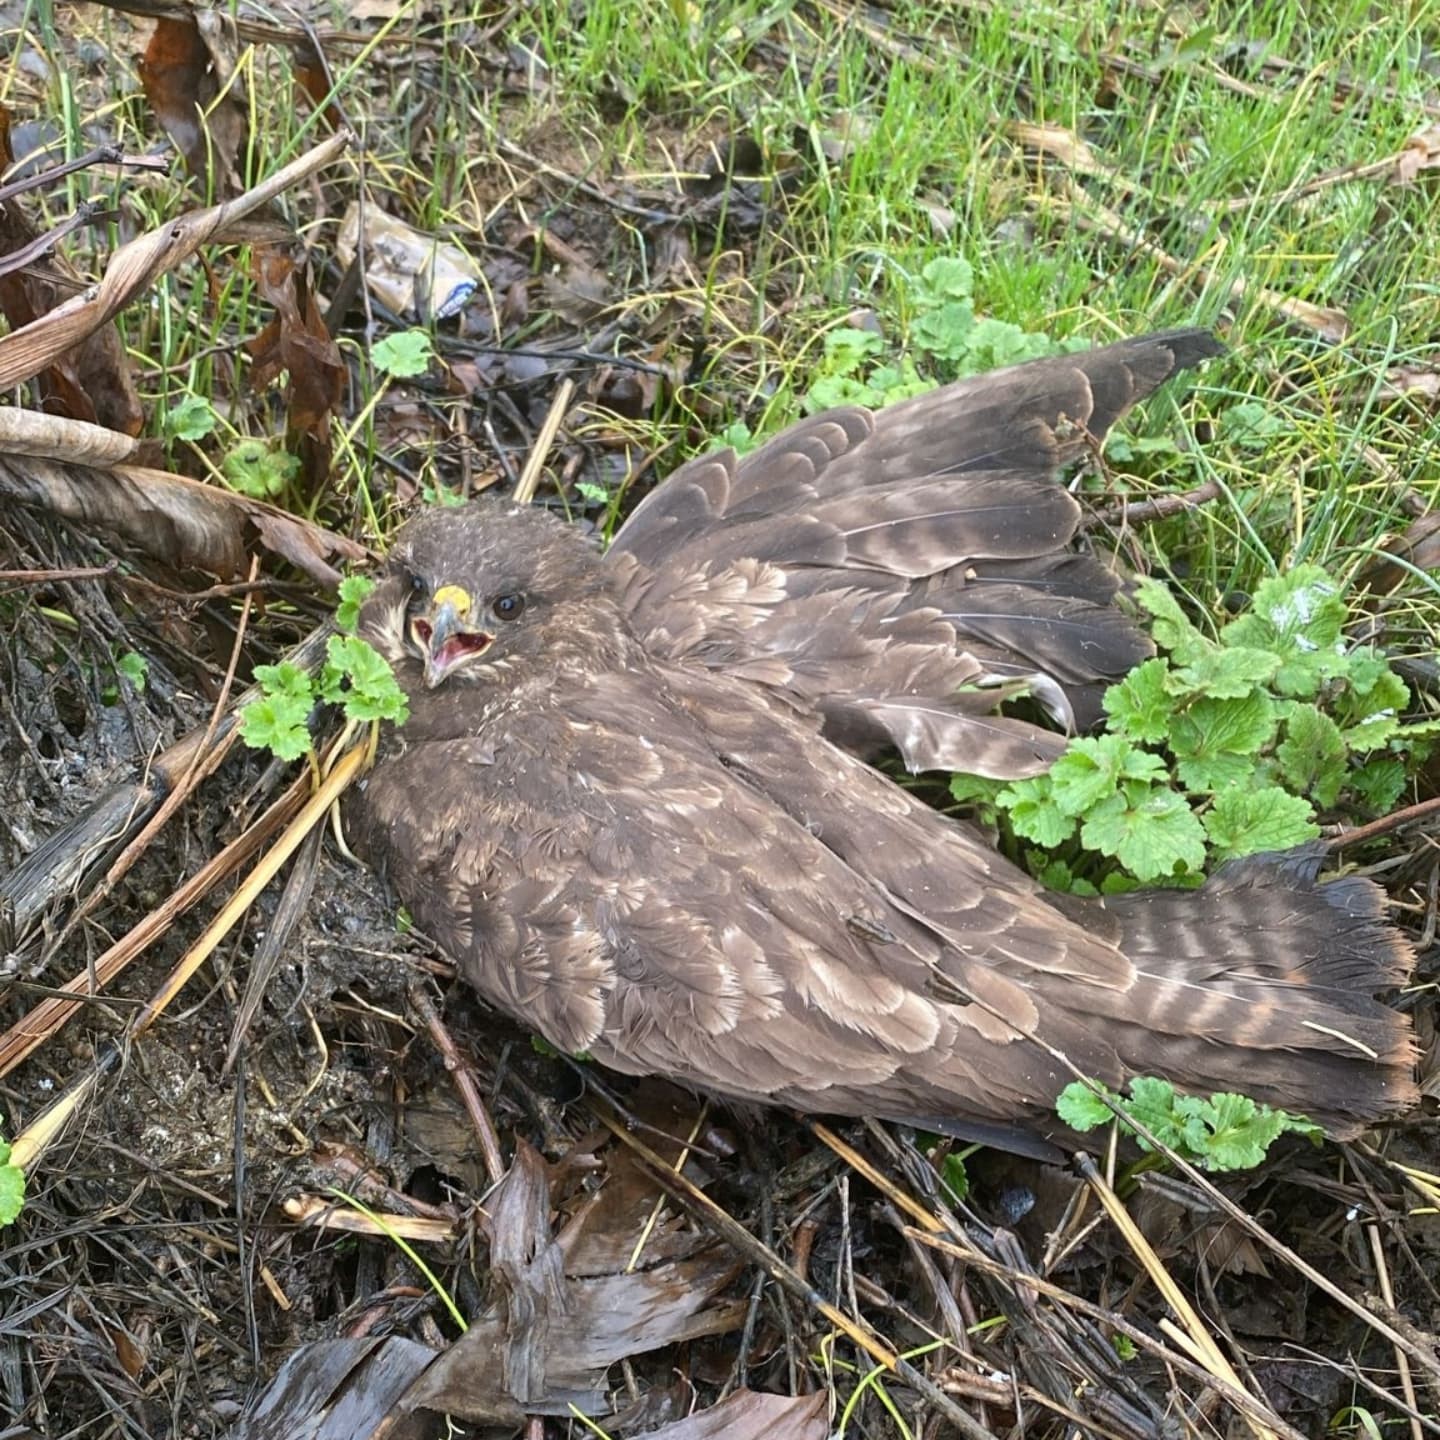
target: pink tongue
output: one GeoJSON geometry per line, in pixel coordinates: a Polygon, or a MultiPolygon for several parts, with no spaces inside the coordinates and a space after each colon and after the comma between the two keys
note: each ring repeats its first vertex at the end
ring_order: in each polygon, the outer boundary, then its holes
{"type": "Polygon", "coordinates": [[[447,667],[467,656],[481,652],[486,649],[491,642],[492,636],[483,634],[457,635],[447,640],[436,657],[442,666],[447,667]]]}

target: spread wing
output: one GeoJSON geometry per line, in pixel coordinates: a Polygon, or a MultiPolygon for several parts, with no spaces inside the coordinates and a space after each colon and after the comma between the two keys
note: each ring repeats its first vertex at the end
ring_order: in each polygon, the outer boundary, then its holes
{"type": "MultiPolygon", "coordinates": [[[[632,1074],[656,1074],[742,1099],[923,1121],[1003,1144],[1018,1144],[1017,1127],[1044,1131],[1053,1098],[1070,1078],[1030,1036],[1040,1036],[1090,1074],[1117,1085],[1129,1073],[1158,1071],[1195,1088],[1233,1088],[1327,1116],[1332,1097],[1346,1128],[1380,1106],[1366,1065],[1335,1036],[1339,1025],[1384,1049],[1389,1067],[1403,1048],[1399,1019],[1353,999],[1345,1016],[1304,993],[1321,959],[1279,954],[1272,932],[1263,951],[1248,915],[1269,925],[1274,906],[1235,906],[1234,960],[1207,943],[1217,918],[1191,893],[1173,917],[1150,909],[1141,928],[1155,939],[1140,966],[1125,953],[1126,923],[1102,911],[1065,913],[977,839],[818,736],[808,722],[706,671],[643,666],[577,683],[474,739],[412,744],[379,766],[348,816],[353,839],[388,872],[410,909],[483,994],[558,1045],[632,1074]]],[[[1350,953],[1335,923],[1325,924],[1320,950],[1350,953]]],[[[1306,907],[1290,888],[1283,900],[1295,935],[1306,907]]],[[[1357,910],[1357,947],[1377,927],[1357,910]]]]}
{"type": "Polygon", "coordinates": [[[875,413],[857,406],[827,412],[792,427],[743,460],[727,450],[689,462],[646,498],[617,536],[609,555],[624,584],[632,623],[653,653],[679,662],[734,674],[771,687],[798,707],[823,714],[830,737],[858,751],[894,743],[912,770],[942,768],[1007,778],[1039,773],[1064,743],[1050,731],[994,714],[999,698],[1026,687],[1069,729],[1096,718],[1099,691],[1151,652],[1146,638],[1112,604],[1118,580],[1100,561],[1070,551],[1080,508],[1056,482],[1058,470],[1105,436],[1112,424],[1171,375],[1222,351],[1204,330],[1176,330],[1073,355],[1036,361],[962,381],[875,413]]]}

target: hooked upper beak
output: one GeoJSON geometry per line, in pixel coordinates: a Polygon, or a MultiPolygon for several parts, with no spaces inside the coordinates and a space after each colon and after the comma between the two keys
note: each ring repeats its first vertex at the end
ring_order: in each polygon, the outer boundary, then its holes
{"type": "Polygon", "coordinates": [[[430,614],[412,620],[412,635],[424,656],[424,680],[427,688],[435,688],[458,665],[484,652],[494,640],[493,635],[468,623],[473,604],[470,595],[459,586],[446,585],[435,591],[430,614]]]}

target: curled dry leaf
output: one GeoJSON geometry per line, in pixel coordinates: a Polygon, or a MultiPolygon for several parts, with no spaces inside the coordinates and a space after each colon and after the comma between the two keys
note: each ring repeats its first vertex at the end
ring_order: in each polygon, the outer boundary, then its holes
{"type": "Polygon", "coordinates": [[[81,525],[102,527],[176,569],[196,568],[229,580],[248,570],[247,546],[253,538],[329,589],[338,585],[340,576],[331,559],[360,560],[368,553],[357,543],[262,502],[163,471],[134,467],[100,469],[55,461],[0,455],[0,499],[49,511],[81,525]]]}
{"type": "Polygon", "coordinates": [[[136,457],[142,448],[142,441],[101,425],[7,406],[0,408],[0,454],[19,455],[53,459],[68,464],[107,467],[124,463],[136,457]]]}
{"type": "Polygon", "coordinates": [[[1397,588],[1417,570],[1440,570],[1440,510],[1419,516],[1403,533],[1387,542],[1384,548],[1386,554],[1373,557],[1362,570],[1360,576],[1374,594],[1388,594],[1397,588]]]}
{"type": "Polygon", "coordinates": [[[1435,402],[1440,399],[1440,370],[1430,366],[1402,365],[1389,369],[1379,389],[1380,397],[1389,400],[1407,398],[1419,401],[1435,402]]]}
{"type": "Polygon", "coordinates": [[[219,239],[227,228],[253,213],[290,186],[328,164],[347,148],[353,137],[346,131],[322,142],[244,194],[222,204],[190,212],[131,241],[113,254],[99,283],[0,338],[0,390],[8,390],[40,373],[95,333],[136,296],[207,243],[219,239]]]}
{"type": "Polygon", "coordinates": [[[408,1417],[397,1421],[392,1413],[398,1400],[434,1358],[434,1352],[415,1341],[395,1335],[384,1338],[349,1337],[310,1343],[292,1352],[248,1414],[229,1431],[227,1440],[291,1440],[302,1435],[309,1440],[417,1440],[439,1433],[428,1417],[408,1417]]]}
{"type": "Polygon", "coordinates": [[[1067,126],[1016,120],[1007,126],[1007,132],[1023,146],[1048,157],[1073,172],[1110,181],[1123,191],[1133,191],[1133,185],[1113,167],[1103,163],[1088,143],[1067,126]]]}
{"type": "MultiPolygon", "coordinates": [[[[672,1343],[735,1330],[743,1321],[745,1302],[719,1298],[738,1272],[738,1263],[725,1248],[706,1244],[684,1259],[667,1259],[631,1271],[622,1258],[609,1273],[572,1274],[566,1254],[581,1243],[574,1229],[567,1233],[568,1247],[551,1237],[548,1168],[537,1153],[521,1141],[509,1174],[489,1200],[492,1268],[499,1292],[494,1303],[423,1375],[405,1398],[405,1410],[435,1410],[481,1422],[517,1424],[527,1415],[567,1415],[572,1404],[591,1416],[606,1411],[605,1371],[619,1361],[672,1343]]],[[[629,1246],[602,1239],[590,1248],[592,1257],[630,1255],[641,1232],[629,1194],[617,1206],[598,1205],[585,1212],[597,1224],[622,1223],[629,1237],[629,1246]]],[[[672,1219],[656,1225],[661,1234],[680,1223],[672,1219]]]]}
{"type": "Polygon", "coordinates": [[[259,290],[276,309],[276,316],[246,347],[255,361],[250,376],[252,386],[260,390],[284,373],[287,420],[287,449],[300,455],[302,479],[307,494],[316,494],[328,477],[331,446],[330,421],[343,399],[348,372],[328,328],[310,284],[307,263],[297,261],[285,248],[274,246],[258,250],[254,259],[259,290]]]}
{"type": "Polygon", "coordinates": [[[829,1396],[823,1391],[808,1395],[791,1397],[739,1389],[717,1405],[650,1432],[645,1440],[748,1440],[761,1435],[768,1440],[824,1440],[829,1433],[828,1412],[829,1396]]]}
{"type": "Polygon", "coordinates": [[[160,18],[138,67],[147,100],[201,188],[207,194],[234,195],[243,187],[238,168],[247,133],[245,93],[235,69],[235,40],[232,25],[220,12],[196,9],[185,15],[160,18]]]}
{"type": "MultiPolygon", "coordinates": [[[[98,424],[130,436],[138,434],[143,424],[143,412],[124,347],[114,326],[106,323],[67,350],[57,354],[37,374],[40,396],[47,412],[98,424]]],[[[59,255],[33,257],[24,267],[0,275],[0,309],[12,330],[28,326],[53,308],[60,298],[84,286],[59,255]]],[[[38,235],[29,216],[17,198],[0,202],[0,257],[14,256],[35,244],[38,235]]],[[[10,113],[0,105],[0,166],[9,174],[14,161],[10,140],[10,113]]]]}
{"type": "Polygon", "coordinates": [[[1413,184],[1421,172],[1440,168],[1440,121],[1426,125],[1409,137],[1396,158],[1392,176],[1393,182],[1399,185],[1413,184]]]}
{"type": "Polygon", "coordinates": [[[542,281],[544,303],[572,325],[584,325],[605,310],[612,298],[611,289],[604,273],[579,261],[567,265],[561,272],[545,274],[542,281]]]}

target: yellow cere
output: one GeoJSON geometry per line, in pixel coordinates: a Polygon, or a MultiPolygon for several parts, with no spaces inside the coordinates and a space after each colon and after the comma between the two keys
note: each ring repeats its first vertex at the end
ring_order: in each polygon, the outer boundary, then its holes
{"type": "Polygon", "coordinates": [[[453,584],[443,586],[434,593],[433,605],[436,610],[448,603],[462,619],[467,616],[472,606],[471,596],[462,588],[453,584]]]}

